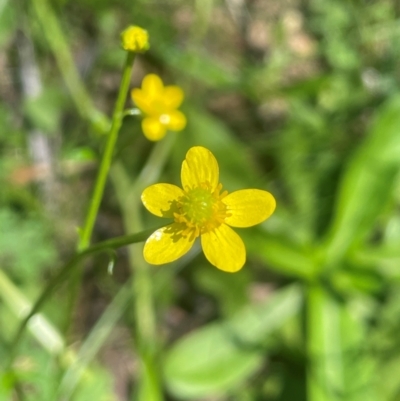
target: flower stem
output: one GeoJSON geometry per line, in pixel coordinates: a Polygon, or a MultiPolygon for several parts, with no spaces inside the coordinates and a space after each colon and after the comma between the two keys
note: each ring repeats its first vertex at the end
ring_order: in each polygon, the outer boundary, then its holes
{"type": "Polygon", "coordinates": [[[101,132],[105,132],[109,130],[107,141],[105,148],[91,201],[83,229],[82,228],[78,249],[81,250],[87,248],[89,245],[95,221],[102,197],[118,133],[122,123],[124,107],[129,87],[130,79],[135,53],[128,51],[117,100],[112,118],[111,128],[107,117],[96,109],[82,81],[76,68],[67,42],[56,16],[46,0],[33,0],[32,3],[37,17],[40,22],[45,35],[51,48],[66,85],[79,112],[85,119],[89,119],[94,126],[101,132]]]}
{"type": "Polygon", "coordinates": [[[108,136],[97,177],[88,212],[86,218],[84,226],[81,232],[80,239],[78,246],[78,250],[83,250],[89,246],[92,233],[100,204],[102,199],[107,178],[111,163],[115,145],[122,122],[125,103],[128,92],[135,53],[128,52],[124,68],[118,95],[113,114],[111,128],[108,136]]]}
{"type": "MultiPolygon", "coordinates": [[[[154,303],[152,270],[144,260],[141,251],[134,245],[129,247],[129,257],[134,279],[132,283],[135,302],[134,312],[138,344],[141,361],[141,377],[137,400],[146,401],[150,399],[156,401],[162,401],[163,397],[157,365],[157,357],[160,346],[157,331],[154,303]]],[[[156,143],[143,168],[136,180],[132,181],[121,164],[117,162],[111,171],[111,177],[123,210],[124,224],[128,232],[142,229],[142,223],[140,217],[140,195],[143,189],[157,180],[163,168],[176,138],[175,134],[169,134],[161,141],[156,143]]]]}
{"type": "MultiPolygon", "coordinates": [[[[78,253],[63,266],[53,278],[49,281],[39,297],[32,307],[27,311],[13,340],[10,353],[12,361],[22,336],[29,321],[39,310],[52,294],[57,287],[75,270],[86,257],[93,254],[112,250],[134,243],[143,242],[156,229],[148,229],[137,233],[115,238],[101,242],[78,253]]],[[[0,287],[7,291],[11,294],[10,286],[7,286],[7,282],[4,279],[0,281],[0,287]]],[[[14,289],[14,299],[18,299],[17,294],[14,289]]],[[[22,301],[18,301],[23,305],[22,301]]],[[[0,279],[2,278],[0,274],[0,279]]]]}

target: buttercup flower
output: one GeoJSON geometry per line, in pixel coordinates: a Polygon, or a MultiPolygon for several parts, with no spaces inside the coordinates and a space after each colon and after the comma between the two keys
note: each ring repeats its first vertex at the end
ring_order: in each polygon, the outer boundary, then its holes
{"type": "Polygon", "coordinates": [[[211,264],[222,270],[229,272],[235,272],[241,269],[245,262],[246,252],[244,244],[239,235],[230,227],[249,227],[260,223],[269,217],[275,209],[276,205],[275,199],[269,192],[257,189],[249,189],[232,192],[222,191],[222,186],[219,182],[219,169],[217,161],[212,153],[208,149],[199,146],[190,148],[182,165],[181,173],[182,189],[175,185],[162,183],[152,185],[144,190],[141,197],[144,205],[150,212],[159,217],[172,218],[172,223],[155,231],[147,240],[144,247],[144,258],[149,263],[157,265],[174,261],[188,252],[191,248],[196,238],[200,236],[204,254],[211,264]]]}
{"type": "Polygon", "coordinates": [[[157,141],[162,139],[168,130],[175,131],[180,131],[184,129],[186,125],[186,119],[183,113],[177,109],[181,104],[184,98],[184,94],[181,88],[177,86],[164,86],[162,81],[156,74],[149,74],[143,80],[141,89],[133,89],[131,94],[132,98],[136,105],[143,113],[145,117],[142,121],[142,128],[145,136],[152,141],[157,141]]]}
{"type": "Polygon", "coordinates": [[[147,31],[137,26],[130,26],[121,33],[121,44],[124,50],[134,52],[144,52],[148,50],[150,46],[149,44],[149,40],[147,31]]]}

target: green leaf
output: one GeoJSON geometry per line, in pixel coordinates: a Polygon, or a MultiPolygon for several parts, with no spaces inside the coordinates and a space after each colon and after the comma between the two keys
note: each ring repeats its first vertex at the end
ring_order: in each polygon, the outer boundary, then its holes
{"type": "Polygon", "coordinates": [[[199,51],[199,48],[195,49],[189,49],[185,51],[180,50],[178,47],[165,44],[160,46],[155,43],[152,46],[152,50],[156,53],[172,68],[178,72],[185,74],[207,86],[216,87],[225,87],[223,88],[236,87],[238,84],[238,75],[233,71],[225,67],[222,63],[206,54],[199,51]]]}
{"type": "Polygon", "coordinates": [[[379,111],[375,122],[368,137],[354,156],[348,166],[341,183],[334,216],[326,241],[327,251],[327,259],[331,264],[340,259],[352,247],[363,241],[374,225],[378,216],[391,197],[396,175],[400,166],[400,115],[400,97],[396,96],[383,106],[379,111]]]}
{"type": "Polygon", "coordinates": [[[91,148],[86,146],[81,146],[83,147],[79,147],[71,149],[65,154],[64,158],[69,161],[75,161],[79,162],[94,161],[98,159],[98,158],[95,152],[91,148]]]}
{"type": "Polygon", "coordinates": [[[348,304],[342,303],[321,287],[314,286],[309,289],[307,322],[309,367],[308,374],[308,401],[378,401],[377,395],[373,392],[372,383],[372,377],[373,363],[371,358],[365,351],[363,345],[366,340],[366,325],[357,311],[361,308],[354,307],[355,302],[348,304]]]}
{"type": "Polygon", "coordinates": [[[12,39],[13,34],[17,27],[16,11],[18,7],[13,7],[13,2],[10,0],[4,0],[0,2],[0,47],[4,48],[4,46],[8,41],[12,39]]]}
{"type": "Polygon", "coordinates": [[[293,286],[279,292],[266,302],[257,306],[252,305],[245,308],[230,320],[210,324],[188,335],[176,343],[167,354],[164,369],[166,383],[172,393],[184,398],[189,399],[223,393],[242,384],[249,376],[262,366],[265,356],[261,350],[262,345],[268,341],[270,335],[298,312],[301,306],[301,289],[297,286],[293,286]]]}
{"type": "Polygon", "coordinates": [[[64,97],[58,89],[52,88],[47,88],[37,97],[25,99],[24,108],[26,115],[35,128],[43,129],[47,133],[53,133],[58,127],[62,108],[64,105],[64,97]]]}
{"type": "Polygon", "coordinates": [[[3,267],[10,270],[14,276],[25,282],[30,282],[34,281],[44,268],[53,264],[56,259],[56,251],[54,245],[50,239],[49,231],[38,218],[25,218],[25,219],[8,209],[0,209],[0,260],[3,267]]]}
{"type": "Polygon", "coordinates": [[[384,400],[396,401],[399,397],[400,391],[400,384],[398,379],[400,376],[400,357],[399,338],[398,334],[400,329],[400,287],[397,285],[391,288],[386,295],[387,301],[381,306],[376,314],[376,328],[369,340],[372,349],[377,360],[376,379],[375,380],[377,391],[384,400]]]}
{"type": "Polygon", "coordinates": [[[241,234],[245,240],[247,250],[249,254],[262,259],[268,267],[282,274],[294,277],[298,277],[304,279],[310,279],[314,274],[315,270],[314,266],[315,264],[310,251],[291,242],[283,238],[273,236],[264,231],[264,233],[259,230],[252,230],[250,235],[245,232],[241,234]]]}
{"type": "Polygon", "coordinates": [[[376,365],[373,356],[365,346],[368,334],[366,322],[362,320],[362,316],[357,312],[359,307],[363,308],[367,307],[371,311],[370,304],[362,299],[360,299],[346,305],[340,304],[340,329],[343,358],[343,379],[345,391],[345,399],[349,401],[378,401],[382,399],[381,395],[375,391],[374,382],[376,375],[376,365]]]}
{"type": "Polygon", "coordinates": [[[206,265],[202,265],[197,269],[195,270],[194,277],[197,286],[203,291],[211,295],[217,300],[222,316],[225,317],[231,316],[248,302],[248,287],[252,280],[251,271],[248,269],[243,269],[235,274],[227,275],[223,272],[217,269],[211,269],[206,265]]]}

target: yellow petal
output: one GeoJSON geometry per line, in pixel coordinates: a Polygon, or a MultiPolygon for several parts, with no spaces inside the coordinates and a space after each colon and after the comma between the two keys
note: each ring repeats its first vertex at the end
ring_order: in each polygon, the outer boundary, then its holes
{"type": "Polygon", "coordinates": [[[181,177],[182,185],[185,190],[189,187],[198,186],[203,183],[209,183],[211,186],[211,190],[213,190],[217,187],[219,178],[219,170],[218,163],[213,154],[208,149],[198,146],[190,148],[186,155],[186,159],[182,162],[181,177]]]}
{"type": "Polygon", "coordinates": [[[174,131],[180,131],[184,129],[186,125],[186,118],[184,114],[178,110],[175,110],[168,113],[169,119],[169,121],[167,125],[166,125],[169,130],[174,131]]]}
{"type": "Polygon", "coordinates": [[[226,225],[223,224],[214,230],[204,234],[201,237],[201,242],[204,253],[209,262],[221,270],[228,272],[236,272],[242,268],[246,259],[246,252],[244,244],[239,235],[226,225]]]}
{"type": "Polygon", "coordinates": [[[147,117],[142,120],[142,129],[144,133],[144,134],[147,138],[148,139],[152,141],[158,141],[162,139],[165,135],[166,133],[166,126],[159,121],[159,118],[155,117],[147,117]]]}
{"type": "Polygon", "coordinates": [[[164,86],[162,81],[160,77],[154,74],[149,74],[144,77],[142,84],[142,89],[144,93],[148,96],[153,99],[154,98],[162,96],[164,90],[164,86]]]}
{"type": "Polygon", "coordinates": [[[194,243],[194,239],[189,236],[184,237],[180,235],[182,228],[179,224],[175,223],[157,230],[149,237],[145,244],[143,252],[144,258],[148,263],[158,265],[174,261],[181,257],[189,251],[194,243]]]}
{"type": "Polygon", "coordinates": [[[269,217],[274,211],[276,206],[276,202],[272,194],[266,191],[255,189],[246,189],[233,192],[228,195],[221,201],[228,206],[228,211],[232,216],[225,218],[225,223],[234,227],[249,227],[260,223],[269,217]]]}
{"type": "Polygon", "coordinates": [[[141,199],[146,209],[156,216],[172,218],[175,211],[175,205],[177,199],[184,195],[183,189],[171,184],[158,183],[160,184],[155,184],[148,187],[144,190],[141,196],[141,199]]]}
{"type": "Polygon", "coordinates": [[[146,114],[150,115],[154,112],[154,108],[152,106],[151,99],[140,89],[135,89],[131,90],[131,95],[132,99],[137,107],[143,112],[146,114]]]}
{"type": "Polygon", "coordinates": [[[166,86],[164,89],[163,100],[164,98],[164,104],[166,108],[171,109],[171,110],[176,109],[182,104],[184,97],[184,93],[182,89],[180,87],[176,86],[166,86]]]}

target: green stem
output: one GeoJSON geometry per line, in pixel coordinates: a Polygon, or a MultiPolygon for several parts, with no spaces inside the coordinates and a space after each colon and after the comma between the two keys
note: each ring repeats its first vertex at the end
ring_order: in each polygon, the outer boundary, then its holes
{"type": "MultiPolygon", "coordinates": [[[[135,318],[138,344],[141,360],[141,382],[138,393],[138,401],[146,400],[162,401],[163,397],[157,366],[157,357],[159,346],[154,306],[153,285],[152,271],[144,260],[141,251],[135,246],[130,246],[129,251],[130,263],[134,277],[132,284],[135,298],[135,318]]],[[[142,223],[140,217],[140,195],[144,188],[157,180],[163,168],[176,138],[175,134],[169,134],[161,141],[156,143],[147,161],[137,179],[133,183],[121,164],[116,163],[111,171],[111,175],[118,198],[123,209],[124,224],[127,231],[134,231],[142,229],[142,223]]]]}
{"type": "Polygon", "coordinates": [[[80,115],[91,122],[95,129],[103,133],[109,130],[110,123],[107,117],[96,108],[84,86],[74,63],[68,43],[60,26],[56,16],[46,0],[32,0],[32,4],[36,15],[36,18],[40,23],[64,80],[80,115]]]}
{"type": "MultiPolygon", "coordinates": [[[[125,228],[128,232],[137,231],[142,229],[142,223],[140,217],[140,195],[143,189],[157,180],[166,161],[176,137],[174,134],[169,134],[165,139],[155,144],[147,161],[136,180],[133,183],[122,165],[118,163],[114,166],[111,172],[116,192],[123,209],[123,215],[125,228]]],[[[135,295],[136,305],[136,317],[138,336],[144,348],[151,348],[155,343],[157,337],[153,301],[151,272],[147,264],[142,257],[142,252],[131,245],[129,251],[130,261],[135,279],[133,282],[133,290],[135,295]]]]}
{"type": "Polygon", "coordinates": [[[128,52],[124,68],[118,95],[112,118],[111,127],[107,117],[98,111],[93,104],[91,99],[83,84],[75,65],[66,39],[60,27],[56,16],[47,2],[47,0],[33,0],[32,2],[37,18],[40,22],[43,30],[51,48],[65,82],[78,110],[84,119],[88,119],[102,132],[109,130],[107,141],[95,185],[95,187],[78,246],[79,251],[88,247],[96,218],[104,190],[104,188],[111,163],[114,149],[118,134],[124,115],[124,107],[129,88],[132,67],[135,56],[134,52],[128,52]]]}
{"type": "Polygon", "coordinates": [[[321,307],[321,289],[317,286],[312,285],[308,288],[307,309],[307,353],[308,357],[307,378],[307,399],[311,401],[323,401],[327,400],[326,393],[323,383],[324,374],[321,374],[321,370],[323,369],[320,356],[323,354],[323,332],[322,315],[323,311],[321,307]]]}
{"type": "Polygon", "coordinates": [[[112,123],[105,147],[95,185],[85,223],[81,233],[78,249],[83,250],[89,246],[90,241],[94,225],[102,198],[109,170],[111,165],[114,149],[120,128],[122,124],[124,107],[129,88],[131,75],[135,53],[128,52],[124,68],[118,95],[112,118],[112,123]]]}
{"type": "MultiPolygon", "coordinates": [[[[0,269],[0,296],[4,302],[17,317],[23,319],[32,308],[32,304],[20,290],[14,284],[8,277],[4,271],[0,269]]],[[[65,345],[63,339],[55,327],[40,314],[38,314],[35,321],[29,327],[30,330],[41,345],[51,354],[57,354],[63,350],[65,345]]]]}
{"type": "MultiPolygon", "coordinates": [[[[144,241],[157,228],[148,229],[135,234],[119,237],[99,243],[94,246],[88,248],[77,254],[59,270],[57,275],[52,278],[48,283],[38,299],[22,321],[16,335],[15,336],[11,347],[10,358],[11,362],[13,360],[16,350],[25,329],[32,316],[36,314],[45,302],[51,295],[58,286],[61,283],[65,280],[74,268],[80,264],[84,258],[95,253],[113,250],[130,244],[144,241]]],[[[0,279],[0,285],[3,283],[0,279]]]]}
{"type": "Polygon", "coordinates": [[[131,288],[131,284],[129,281],[124,284],[90,332],[83,343],[75,357],[73,362],[68,366],[61,380],[56,399],[65,400],[70,400],[78,385],[79,385],[84,374],[87,370],[90,363],[103,345],[127,307],[132,295],[131,288]]]}
{"type": "Polygon", "coordinates": [[[343,383],[341,374],[343,369],[341,357],[342,353],[341,347],[340,328],[340,313],[338,304],[324,288],[318,284],[311,284],[308,289],[307,310],[307,352],[308,358],[307,381],[307,391],[308,395],[307,400],[312,401],[339,401],[343,392],[343,383]]]}

